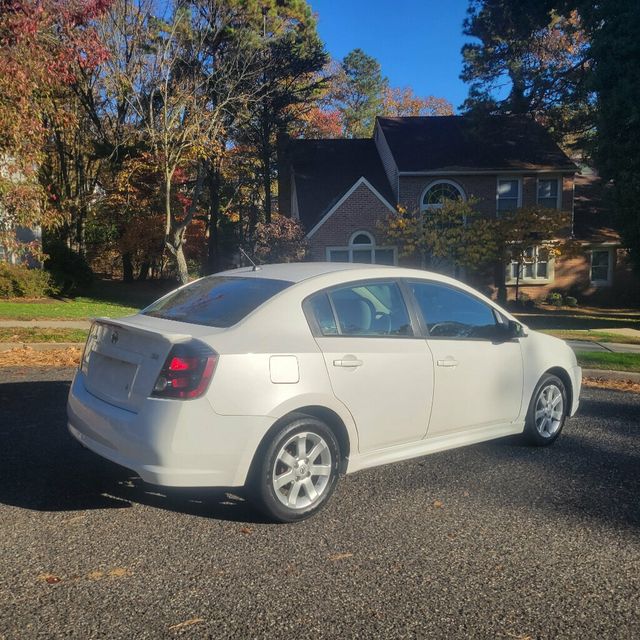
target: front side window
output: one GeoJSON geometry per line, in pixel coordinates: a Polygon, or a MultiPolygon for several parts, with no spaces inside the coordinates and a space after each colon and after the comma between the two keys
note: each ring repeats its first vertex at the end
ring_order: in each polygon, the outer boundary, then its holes
{"type": "Polygon", "coordinates": [[[209,276],[196,281],[162,298],[143,310],[142,314],[165,319],[223,328],[232,326],[276,294],[293,284],[292,282],[263,278],[245,278],[241,277],[209,276]]]}
{"type": "Polygon", "coordinates": [[[605,249],[603,250],[592,250],[591,253],[590,279],[592,283],[599,284],[608,284],[611,278],[610,267],[610,254],[609,250],[605,249]]]}
{"type": "Polygon", "coordinates": [[[436,210],[442,208],[447,201],[457,201],[466,199],[462,190],[456,183],[450,181],[439,181],[426,188],[421,200],[421,211],[436,210]]]}
{"type": "Polygon", "coordinates": [[[507,178],[509,179],[498,179],[497,188],[497,209],[498,213],[517,209],[520,205],[520,181],[517,179],[507,178]]]}
{"type": "Polygon", "coordinates": [[[372,235],[364,231],[358,231],[351,236],[348,247],[331,247],[327,249],[327,259],[331,262],[347,262],[369,264],[375,264],[392,265],[396,264],[396,251],[395,247],[383,247],[377,246],[375,240],[372,235]]]}
{"type": "Polygon", "coordinates": [[[492,308],[468,293],[454,288],[436,283],[413,282],[408,284],[415,298],[428,330],[430,337],[461,339],[465,338],[486,339],[496,338],[500,330],[499,324],[492,308]]]}
{"type": "Polygon", "coordinates": [[[559,181],[556,177],[552,179],[539,179],[537,185],[537,203],[541,206],[547,208],[557,209],[559,202],[559,181]]]}
{"type": "Polygon", "coordinates": [[[375,336],[382,337],[409,336],[413,335],[410,319],[398,284],[386,282],[351,285],[316,294],[307,300],[304,305],[305,312],[312,317],[320,333],[325,336],[338,335],[356,337],[368,337],[375,336]]]}

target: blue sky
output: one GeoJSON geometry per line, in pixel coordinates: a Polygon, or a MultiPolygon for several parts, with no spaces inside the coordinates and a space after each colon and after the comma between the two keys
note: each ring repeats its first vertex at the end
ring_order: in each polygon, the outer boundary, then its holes
{"type": "Polygon", "coordinates": [[[308,0],[319,19],[319,33],[332,57],[340,59],[353,49],[360,48],[377,59],[392,86],[411,86],[419,96],[432,95],[447,98],[457,109],[467,96],[467,86],[459,79],[462,63],[460,50],[465,40],[462,33],[462,25],[469,0],[308,0]]]}

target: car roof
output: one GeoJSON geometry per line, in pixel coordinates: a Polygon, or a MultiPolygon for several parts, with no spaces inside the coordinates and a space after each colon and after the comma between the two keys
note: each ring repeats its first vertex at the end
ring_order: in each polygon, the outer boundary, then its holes
{"type": "Polygon", "coordinates": [[[244,267],[214,274],[220,276],[236,276],[275,279],[296,283],[323,275],[341,272],[358,271],[358,278],[367,277],[368,273],[373,277],[409,277],[413,275],[417,277],[429,277],[439,280],[447,280],[442,275],[426,271],[383,265],[371,265],[359,263],[327,262],[300,262],[296,263],[267,264],[258,266],[255,270],[251,267],[244,267]]]}

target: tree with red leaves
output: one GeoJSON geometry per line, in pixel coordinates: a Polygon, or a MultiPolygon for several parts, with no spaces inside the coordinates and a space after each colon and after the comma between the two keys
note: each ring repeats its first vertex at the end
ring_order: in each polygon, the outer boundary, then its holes
{"type": "Polygon", "coordinates": [[[92,21],[107,8],[109,0],[4,0],[0,12],[0,243],[8,254],[18,256],[21,248],[14,231],[17,227],[53,226],[59,219],[59,212],[52,205],[55,201],[38,180],[38,173],[43,159],[45,144],[52,119],[58,119],[61,126],[70,126],[69,114],[55,109],[53,105],[58,94],[75,80],[77,69],[90,69],[102,60],[105,53],[91,25],[92,21]]]}

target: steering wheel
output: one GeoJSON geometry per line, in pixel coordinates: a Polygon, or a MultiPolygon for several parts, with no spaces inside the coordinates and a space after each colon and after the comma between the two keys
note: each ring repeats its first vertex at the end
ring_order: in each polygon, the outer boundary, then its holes
{"type": "Polygon", "coordinates": [[[468,336],[470,333],[470,327],[466,324],[454,321],[446,321],[444,322],[439,322],[429,326],[429,335],[437,337],[451,337],[468,336]]]}

